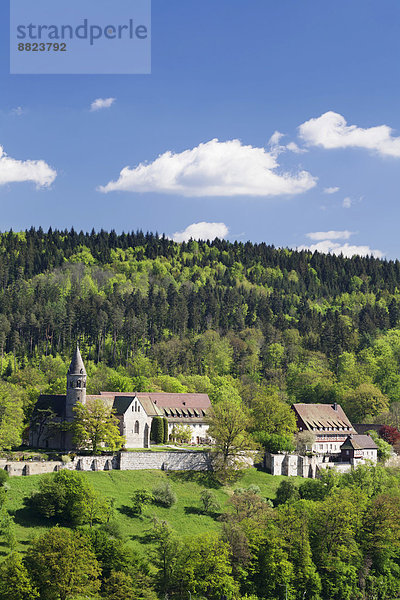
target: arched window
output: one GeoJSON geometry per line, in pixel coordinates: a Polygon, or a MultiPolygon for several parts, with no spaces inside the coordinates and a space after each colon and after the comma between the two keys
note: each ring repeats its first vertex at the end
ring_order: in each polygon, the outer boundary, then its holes
{"type": "Polygon", "coordinates": [[[81,380],[78,380],[77,383],[77,388],[81,388],[81,380]]]}
{"type": "Polygon", "coordinates": [[[135,424],[134,430],[135,434],[139,434],[139,421],[136,421],[135,424]]]}
{"type": "Polygon", "coordinates": [[[73,388],[74,387],[74,383],[71,379],[70,384],[70,388],[73,388]]]}

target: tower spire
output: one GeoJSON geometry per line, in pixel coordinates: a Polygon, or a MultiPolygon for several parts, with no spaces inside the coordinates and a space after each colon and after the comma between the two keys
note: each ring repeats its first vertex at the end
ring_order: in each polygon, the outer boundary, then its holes
{"type": "Polygon", "coordinates": [[[79,348],[78,344],[77,342],[76,348],[69,367],[68,374],[69,375],[87,375],[81,354],[79,348]]]}
{"type": "Polygon", "coordinates": [[[65,412],[67,420],[72,420],[74,417],[74,408],[78,402],[84,404],[86,400],[86,383],[87,375],[86,371],[78,345],[77,345],[68,370],[67,378],[66,408],[65,412]]]}

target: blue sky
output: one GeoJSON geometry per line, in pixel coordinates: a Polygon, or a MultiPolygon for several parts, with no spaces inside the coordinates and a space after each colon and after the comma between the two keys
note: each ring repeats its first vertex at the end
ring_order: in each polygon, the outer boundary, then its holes
{"type": "Polygon", "coordinates": [[[261,242],[290,247],[310,246],[326,250],[400,258],[399,209],[400,167],[400,4],[398,0],[329,2],[318,0],[212,0],[152,0],[152,75],[9,75],[8,52],[8,13],[3,2],[0,17],[0,144],[6,154],[0,157],[1,230],[34,226],[84,229],[148,230],[162,232],[180,239],[188,235],[212,236],[218,234],[232,240],[261,242]],[[95,99],[110,100],[97,110],[90,110],[95,99]]]}

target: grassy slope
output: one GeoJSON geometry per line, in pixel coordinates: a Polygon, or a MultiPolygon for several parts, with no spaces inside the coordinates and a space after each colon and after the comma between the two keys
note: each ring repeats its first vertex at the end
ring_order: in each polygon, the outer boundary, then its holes
{"type": "MultiPolygon", "coordinates": [[[[127,537],[126,541],[140,552],[146,552],[145,539],[146,533],[151,527],[151,520],[154,515],[169,522],[172,527],[182,536],[200,533],[210,530],[218,530],[221,524],[208,516],[197,513],[201,491],[206,488],[213,488],[223,509],[234,487],[245,487],[256,483],[260,488],[263,496],[273,498],[282,477],[273,476],[249,468],[236,483],[229,486],[215,487],[208,474],[187,472],[170,474],[160,471],[131,471],[89,472],[83,474],[95,488],[107,498],[115,498],[115,515],[127,537]],[[169,481],[177,496],[177,503],[169,509],[161,508],[153,505],[146,507],[142,517],[132,518],[123,507],[129,508],[131,495],[135,489],[144,488],[151,490],[165,480],[169,481]]],[[[37,488],[40,476],[10,477],[7,507],[15,517],[17,538],[20,544],[20,551],[35,536],[54,524],[41,519],[36,518],[34,514],[23,507],[23,498],[37,488]]]]}

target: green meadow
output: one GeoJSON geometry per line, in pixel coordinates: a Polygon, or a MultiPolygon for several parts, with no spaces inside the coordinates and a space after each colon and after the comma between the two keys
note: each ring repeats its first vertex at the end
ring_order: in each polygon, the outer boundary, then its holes
{"type": "MultiPolygon", "coordinates": [[[[247,487],[253,483],[259,486],[263,497],[274,498],[278,486],[283,477],[273,476],[255,469],[248,469],[233,484],[221,485],[216,482],[210,473],[180,472],[168,473],[156,470],[131,471],[86,472],[82,475],[107,499],[114,499],[115,512],[113,518],[118,524],[125,537],[125,541],[141,554],[147,551],[147,532],[151,529],[153,516],[167,521],[180,536],[194,535],[211,530],[218,530],[221,526],[220,521],[201,513],[200,494],[205,489],[213,489],[223,510],[227,508],[227,502],[236,487],[247,487]],[[169,482],[177,497],[177,502],[170,508],[163,508],[152,504],[147,506],[140,517],[132,517],[130,511],[132,494],[135,490],[144,488],[151,491],[165,480],[169,482]]],[[[37,489],[42,474],[37,476],[12,477],[8,480],[7,507],[15,520],[15,531],[19,548],[22,552],[30,540],[56,524],[38,516],[24,506],[24,499],[37,489]]]]}

